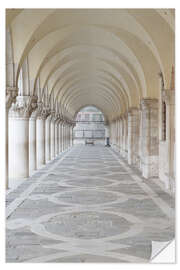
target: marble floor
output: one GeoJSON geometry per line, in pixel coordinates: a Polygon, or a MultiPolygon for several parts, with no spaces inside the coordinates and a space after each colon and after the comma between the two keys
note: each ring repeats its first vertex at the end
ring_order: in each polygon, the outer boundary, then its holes
{"type": "Polygon", "coordinates": [[[120,157],[118,153],[111,149],[100,145],[77,145],[68,151],[62,154],[13,190],[8,191],[6,198],[7,207],[6,212],[7,217],[6,248],[6,262],[98,262],[137,263],[149,263],[158,252],[174,238],[174,199],[163,187],[157,178],[145,180],[137,170],[128,166],[126,161],[120,157]]]}

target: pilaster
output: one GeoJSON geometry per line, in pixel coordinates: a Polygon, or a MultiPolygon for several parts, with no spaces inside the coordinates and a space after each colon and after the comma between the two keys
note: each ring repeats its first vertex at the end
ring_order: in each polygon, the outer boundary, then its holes
{"type": "Polygon", "coordinates": [[[159,137],[158,116],[158,101],[159,100],[155,99],[145,98],[147,99],[142,99],[141,104],[142,111],[141,116],[141,139],[142,137],[141,144],[141,168],[143,177],[147,178],[155,176],[158,176],[159,160],[159,137]]]}
{"type": "Polygon", "coordinates": [[[134,165],[138,166],[139,160],[138,154],[139,146],[139,111],[137,108],[133,107],[128,111],[128,162],[130,165],[134,165]]]}

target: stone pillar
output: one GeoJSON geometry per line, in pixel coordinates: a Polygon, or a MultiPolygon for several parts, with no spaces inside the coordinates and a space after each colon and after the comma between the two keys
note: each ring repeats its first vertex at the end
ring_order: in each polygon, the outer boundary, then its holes
{"type": "Polygon", "coordinates": [[[61,150],[63,153],[64,149],[64,121],[62,121],[61,126],[61,150]]]}
{"type": "Polygon", "coordinates": [[[142,136],[141,145],[142,149],[141,150],[141,168],[143,177],[147,178],[155,176],[158,176],[158,172],[159,150],[159,141],[158,108],[158,101],[159,100],[155,99],[146,98],[141,101],[142,112],[141,119],[141,138],[142,136]]]}
{"type": "Polygon", "coordinates": [[[68,139],[69,135],[69,125],[70,124],[66,123],[66,149],[70,148],[69,147],[69,137],[68,139]]]}
{"type": "Polygon", "coordinates": [[[127,133],[127,125],[126,121],[127,123],[127,118],[126,113],[122,118],[123,125],[123,129],[122,142],[122,155],[125,159],[127,157],[126,154],[126,147],[127,133]]]}
{"type": "Polygon", "coordinates": [[[65,122],[63,122],[62,129],[62,148],[64,152],[65,150],[65,122]]]}
{"type": "Polygon", "coordinates": [[[111,139],[110,144],[113,145],[113,141],[114,139],[113,134],[114,136],[113,131],[113,123],[111,122],[110,134],[111,138],[109,139],[111,139]]]}
{"type": "Polygon", "coordinates": [[[32,106],[32,111],[31,115],[29,119],[29,175],[33,175],[31,174],[37,169],[36,162],[36,120],[38,112],[37,103],[37,97],[32,97],[32,103],[31,108],[32,106]]]}
{"type": "Polygon", "coordinates": [[[68,148],[70,148],[70,123],[68,123],[67,128],[68,138],[67,145],[68,143],[68,148]]]}
{"type": "Polygon", "coordinates": [[[40,116],[37,116],[36,125],[36,151],[37,169],[39,169],[44,163],[45,165],[45,119],[42,115],[38,115],[40,116]]]}
{"type": "Polygon", "coordinates": [[[15,104],[14,102],[9,110],[9,122],[8,129],[9,133],[8,146],[9,167],[8,169],[10,184],[13,182],[13,185],[17,181],[21,179],[25,178],[29,176],[29,108],[30,96],[19,96],[15,98],[17,99],[15,104]]]}
{"type": "Polygon", "coordinates": [[[51,160],[53,160],[55,156],[55,125],[54,120],[55,122],[54,116],[51,117],[50,130],[50,142],[51,140],[50,146],[51,160]]]}
{"type": "Polygon", "coordinates": [[[15,102],[16,97],[18,93],[18,92],[17,88],[13,87],[6,87],[6,188],[10,187],[9,186],[8,182],[9,178],[9,168],[8,170],[9,164],[9,155],[8,146],[9,130],[8,132],[9,124],[9,110],[13,102],[15,102]]]}
{"type": "Polygon", "coordinates": [[[128,164],[131,165],[138,165],[138,160],[139,136],[139,112],[137,108],[131,108],[128,113],[128,164]]]}
{"type": "Polygon", "coordinates": [[[60,125],[61,120],[59,117],[57,124],[58,134],[58,138],[57,136],[58,144],[57,142],[58,145],[57,154],[58,156],[61,152],[61,147],[60,142],[61,144],[60,139],[61,134],[60,125]]]}
{"type": "Polygon", "coordinates": [[[114,145],[116,149],[117,141],[117,121],[115,121],[114,124],[114,145]]]}
{"type": "Polygon", "coordinates": [[[114,120],[112,123],[112,146],[114,147],[116,143],[116,124],[114,120]]]}
{"type": "Polygon", "coordinates": [[[58,115],[55,122],[55,155],[56,157],[59,153],[59,123],[60,119],[58,115]]]}
{"type": "Polygon", "coordinates": [[[59,151],[61,154],[62,150],[62,119],[59,124],[59,151]]]}
{"type": "Polygon", "coordinates": [[[116,148],[118,152],[119,150],[120,144],[119,146],[120,140],[120,123],[118,118],[116,121],[116,148]]]}
{"type": "Polygon", "coordinates": [[[167,159],[167,169],[166,176],[168,179],[168,183],[167,187],[173,192],[175,192],[175,91],[173,90],[164,90],[163,93],[163,98],[166,104],[166,134],[167,154],[168,152],[167,159]]]}
{"type": "Polygon", "coordinates": [[[103,125],[105,126],[105,146],[110,146],[110,143],[109,138],[110,138],[109,125],[107,124],[103,125]]]}
{"type": "Polygon", "coordinates": [[[116,131],[115,142],[116,149],[119,151],[119,119],[117,119],[115,123],[116,128],[115,131],[116,131]]]}
{"type": "Polygon", "coordinates": [[[65,151],[67,148],[67,123],[65,123],[65,125],[64,129],[65,133],[64,132],[65,136],[65,151]]]}
{"type": "Polygon", "coordinates": [[[50,137],[51,121],[51,117],[53,116],[49,115],[46,119],[45,124],[45,161],[46,163],[50,161],[51,160],[50,149],[50,137]]]}
{"type": "Polygon", "coordinates": [[[57,152],[58,150],[58,132],[57,119],[56,119],[54,123],[54,129],[55,135],[54,133],[55,139],[55,156],[59,155],[58,154],[57,152]]]}
{"type": "Polygon", "coordinates": [[[30,175],[37,169],[36,162],[36,116],[33,114],[32,114],[29,120],[29,175],[30,175]]]}
{"type": "Polygon", "coordinates": [[[71,140],[72,138],[71,146],[75,145],[74,144],[74,137],[73,130],[75,126],[75,123],[72,123],[71,130],[71,137],[72,135],[71,140]]]}
{"type": "Polygon", "coordinates": [[[69,147],[72,147],[72,123],[70,123],[69,126],[69,147]]]}
{"type": "Polygon", "coordinates": [[[67,149],[68,145],[68,132],[67,123],[65,123],[65,151],[67,149]]]}
{"type": "Polygon", "coordinates": [[[121,155],[123,155],[123,121],[122,116],[119,121],[119,127],[120,125],[119,130],[119,150],[121,155]]]}

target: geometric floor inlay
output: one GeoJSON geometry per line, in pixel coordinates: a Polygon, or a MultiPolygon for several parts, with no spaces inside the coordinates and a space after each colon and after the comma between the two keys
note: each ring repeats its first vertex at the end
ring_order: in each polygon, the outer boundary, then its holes
{"type": "Polygon", "coordinates": [[[113,150],[102,145],[77,145],[68,151],[62,154],[12,191],[8,191],[6,198],[7,207],[6,212],[7,216],[6,249],[6,262],[94,262],[147,263],[151,261],[152,255],[156,254],[154,248],[156,244],[161,247],[174,238],[174,225],[175,221],[174,208],[174,198],[158,183],[159,179],[145,179],[133,169],[113,150]]]}

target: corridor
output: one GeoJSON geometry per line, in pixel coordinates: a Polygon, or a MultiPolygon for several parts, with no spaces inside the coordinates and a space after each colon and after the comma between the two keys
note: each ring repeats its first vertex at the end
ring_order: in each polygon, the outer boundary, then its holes
{"type": "Polygon", "coordinates": [[[104,262],[147,263],[158,253],[158,248],[174,238],[174,199],[171,193],[163,187],[156,177],[147,179],[143,178],[137,168],[128,165],[126,160],[111,148],[100,145],[76,145],[58,156],[32,175],[27,181],[22,182],[16,189],[8,191],[7,198],[7,232],[6,236],[7,244],[6,262],[104,262]]]}

